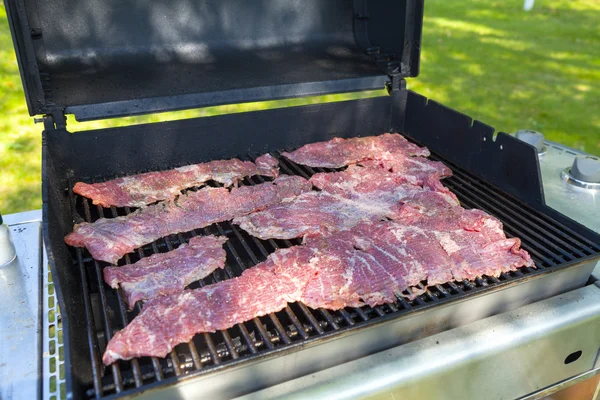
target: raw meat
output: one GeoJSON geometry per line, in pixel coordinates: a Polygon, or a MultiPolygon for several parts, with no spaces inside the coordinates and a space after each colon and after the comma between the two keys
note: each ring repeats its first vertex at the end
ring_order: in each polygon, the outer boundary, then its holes
{"type": "Polygon", "coordinates": [[[86,247],[96,260],[106,261],[114,264],[124,255],[143,245],[168,235],[204,227],[217,222],[228,220],[260,210],[310,190],[311,186],[309,182],[301,177],[283,175],[273,181],[251,186],[245,186],[231,189],[206,187],[196,192],[190,192],[175,199],[140,209],[128,215],[109,219],[102,218],[92,223],[75,224],[74,231],[65,237],[65,242],[69,245],[77,247],[86,247]]]}
{"type": "Polygon", "coordinates": [[[152,355],[164,357],[176,344],[189,341],[197,332],[210,332],[231,327],[238,322],[277,311],[301,296],[302,290],[314,270],[304,267],[312,252],[308,247],[296,247],[288,249],[281,249],[274,253],[264,262],[246,271],[239,277],[194,290],[187,290],[179,294],[154,299],[145,303],[143,310],[124,330],[117,332],[110,342],[103,356],[103,362],[108,365],[119,359],[129,359],[135,357],[152,355]]]}
{"type": "Polygon", "coordinates": [[[338,168],[366,160],[378,160],[406,156],[421,156],[426,157],[430,155],[429,150],[413,144],[397,133],[386,133],[378,136],[345,139],[341,138],[335,138],[329,141],[308,144],[292,152],[285,152],[281,154],[296,163],[312,167],[338,168]]]}
{"type": "Polygon", "coordinates": [[[330,227],[343,229],[346,223],[355,224],[355,219],[348,221],[343,214],[348,214],[344,208],[344,203],[340,198],[323,192],[307,192],[291,201],[270,207],[266,210],[253,213],[247,216],[234,218],[232,222],[250,234],[261,239],[277,238],[282,239],[290,239],[303,236],[308,233],[317,232],[330,227]]]}
{"type": "Polygon", "coordinates": [[[249,174],[245,176],[260,175],[275,178],[279,175],[279,163],[277,159],[268,153],[265,154],[255,159],[254,163],[256,164],[257,170],[254,174],[251,175],[249,174]]]}
{"type": "Polygon", "coordinates": [[[288,202],[279,203],[261,211],[237,218],[232,221],[250,234],[262,239],[274,238],[287,239],[305,236],[312,233],[348,229],[363,221],[378,221],[384,218],[394,219],[399,212],[403,203],[412,202],[434,212],[446,207],[455,207],[459,205],[455,196],[439,183],[439,179],[434,175],[427,177],[422,186],[406,184],[402,177],[381,168],[368,168],[357,166],[351,166],[343,172],[315,174],[310,180],[321,192],[306,192],[288,202]]]}
{"type": "MultiPolygon", "coordinates": [[[[483,274],[497,276],[502,272],[533,264],[528,254],[519,248],[520,239],[508,239],[499,234],[500,222],[480,211],[464,211],[467,215],[460,218],[461,223],[443,222],[447,215],[430,216],[420,213],[419,226],[408,226],[391,221],[379,222],[362,222],[353,229],[328,235],[310,235],[304,245],[276,251],[264,262],[244,272],[240,277],[202,288],[152,300],[146,304],[142,312],[110,341],[103,358],[105,364],[141,356],[154,356],[163,357],[178,343],[187,342],[197,333],[226,329],[238,323],[282,309],[289,302],[302,302],[312,308],[326,307],[334,310],[349,306],[376,305],[395,301],[397,296],[413,297],[416,293],[406,294],[406,290],[425,281],[426,286],[456,279],[474,278],[483,274]],[[438,226],[440,230],[435,229],[425,230],[425,226],[438,226]]],[[[449,212],[456,213],[462,208],[456,207],[449,212]]]]}
{"type": "Polygon", "coordinates": [[[310,178],[310,182],[318,189],[350,199],[378,198],[397,199],[399,193],[403,193],[408,190],[419,190],[419,186],[429,190],[433,190],[445,193],[454,199],[457,205],[458,201],[453,193],[441,184],[440,178],[451,175],[451,171],[441,163],[429,174],[423,174],[418,179],[414,176],[410,177],[402,172],[398,173],[383,167],[379,164],[375,165],[369,162],[369,166],[353,165],[341,172],[327,173],[317,173],[310,178]]]}
{"type": "Polygon", "coordinates": [[[414,203],[409,203],[403,206],[395,220],[403,225],[434,234],[437,240],[451,258],[448,268],[452,275],[452,279],[448,279],[445,275],[435,275],[429,276],[429,284],[437,284],[446,282],[450,280],[470,280],[483,275],[498,277],[501,273],[511,271],[523,265],[534,266],[528,252],[520,248],[521,242],[519,238],[506,238],[501,222],[478,209],[466,210],[460,207],[445,208],[434,215],[428,213],[414,203]]]}
{"type": "Polygon", "coordinates": [[[93,200],[93,204],[97,204],[107,207],[113,206],[122,207],[141,207],[158,201],[170,199],[179,195],[183,189],[201,185],[210,180],[216,181],[228,186],[235,185],[246,176],[261,175],[277,178],[279,172],[278,161],[268,153],[257,158],[255,163],[236,159],[211,161],[199,164],[185,166],[166,171],[146,173],[124,177],[104,182],[91,184],[77,182],[74,187],[74,192],[93,200]]]}
{"type": "Polygon", "coordinates": [[[224,237],[210,236],[198,236],[191,239],[188,244],[183,244],[176,249],[165,253],[155,254],[149,257],[143,258],[138,262],[120,267],[106,267],[103,271],[105,282],[116,290],[120,284],[131,310],[137,301],[180,292],[188,285],[193,282],[204,278],[219,268],[223,268],[225,264],[226,253],[222,246],[228,239],[224,237]]]}
{"type": "MultiPolygon", "coordinates": [[[[446,223],[448,215],[439,214],[433,217],[423,217],[420,224],[408,226],[395,222],[361,223],[350,231],[345,231],[329,236],[317,235],[308,237],[304,244],[315,251],[321,267],[319,274],[309,281],[300,301],[313,308],[323,307],[332,309],[365,304],[372,306],[395,301],[397,296],[413,297],[424,290],[406,294],[406,290],[422,283],[428,286],[455,280],[473,279],[483,275],[498,277],[502,272],[512,271],[524,265],[534,266],[528,252],[520,249],[520,239],[508,239],[503,235],[501,222],[479,210],[469,211],[456,207],[466,214],[460,218],[460,223],[446,223]]],[[[453,208],[444,212],[455,212],[453,208]]]]}
{"type": "Polygon", "coordinates": [[[439,179],[450,176],[452,176],[452,171],[447,166],[440,162],[436,161],[432,161],[422,157],[407,157],[400,154],[395,154],[390,157],[378,160],[367,160],[359,162],[361,166],[366,167],[386,170],[393,173],[400,181],[410,183],[416,185],[422,185],[427,181],[433,177],[439,179]]]}
{"type": "Polygon", "coordinates": [[[337,309],[349,306],[357,307],[366,304],[374,306],[388,302],[394,302],[405,290],[417,285],[422,281],[427,280],[428,276],[437,272],[445,274],[450,281],[452,276],[446,269],[449,258],[434,236],[416,228],[404,226],[390,222],[361,223],[352,230],[329,236],[308,237],[305,244],[319,253],[319,261],[325,268],[307,284],[301,301],[313,308],[323,307],[333,309],[337,309]]]}

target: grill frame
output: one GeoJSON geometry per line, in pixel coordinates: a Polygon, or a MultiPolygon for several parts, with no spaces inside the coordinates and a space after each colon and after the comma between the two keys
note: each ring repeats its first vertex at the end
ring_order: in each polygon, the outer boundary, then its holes
{"type": "MultiPolygon", "coordinates": [[[[81,267],[77,275],[63,263],[71,257],[61,238],[72,229],[73,219],[77,220],[76,207],[63,191],[72,187],[73,181],[87,178],[85,172],[96,172],[95,178],[102,180],[110,178],[110,169],[123,175],[150,169],[164,169],[188,163],[233,156],[248,148],[254,153],[273,151],[275,146],[281,149],[290,149],[305,143],[337,136],[355,136],[365,132],[373,134],[410,128],[413,139],[433,149],[436,145],[427,138],[425,124],[420,134],[414,130],[419,125],[409,122],[420,118],[408,115],[394,96],[335,104],[299,107],[194,120],[81,133],[71,136],[67,132],[53,131],[45,133],[44,154],[44,227],[46,243],[50,243],[50,261],[57,284],[65,331],[65,351],[68,391],[78,398],[86,395],[86,389],[95,384],[98,391],[102,383],[98,380],[101,373],[100,364],[80,359],[82,354],[100,353],[98,338],[91,333],[98,328],[89,317],[94,314],[93,300],[86,294],[89,271],[81,267]],[[190,161],[179,155],[172,156],[168,165],[163,154],[160,167],[149,164],[143,167],[139,156],[129,159],[119,151],[106,161],[101,158],[111,153],[105,149],[92,151],[87,147],[91,144],[127,149],[128,142],[143,137],[142,147],[161,145],[157,138],[174,139],[181,133],[199,126],[204,130],[222,128],[225,138],[205,137],[209,148],[199,157],[190,161]],[[253,121],[255,130],[266,129],[264,134],[244,139],[228,124],[243,124],[245,119],[253,121]],[[157,135],[141,132],[145,129],[155,132],[161,128],[167,131],[157,135]],[[220,143],[233,138],[238,140],[222,148],[220,143]],[[69,156],[77,149],[86,150],[74,158],[69,156]],[[292,119],[283,123],[274,121],[286,117],[292,119]],[[281,131],[288,134],[287,138],[276,137],[281,131]],[[75,290],[82,286],[84,290],[81,297],[75,290]],[[103,164],[116,163],[106,169],[103,164]],[[82,324],[80,315],[87,315],[82,324]]],[[[597,252],[546,271],[541,271],[481,289],[449,285],[450,290],[463,290],[448,304],[442,305],[437,301],[418,298],[422,303],[409,313],[380,315],[377,321],[333,334],[325,333],[320,337],[297,342],[284,349],[275,349],[269,354],[256,357],[256,363],[230,362],[218,366],[209,373],[202,371],[182,376],[175,356],[170,356],[172,366],[156,382],[119,393],[124,395],[166,388],[179,381],[211,386],[219,396],[232,396],[286,379],[342,362],[528,303],[583,285],[594,267],[597,252]],[[251,383],[238,372],[248,368],[256,373],[264,368],[280,371],[276,378],[265,374],[251,383]],[[467,303],[479,310],[474,319],[466,314],[457,322],[449,314],[460,312],[460,305],[467,303]],[[294,359],[298,370],[285,372],[284,360],[294,359]],[[318,355],[321,362],[317,363],[309,359],[318,355]],[[235,373],[239,375],[234,385],[231,380],[235,373]],[[508,292],[513,300],[506,302],[508,292]],[[395,332],[390,337],[385,330],[395,332]],[[219,381],[228,383],[219,387],[219,381]]],[[[520,193],[522,207],[558,220],[575,235],[593,243],[600,243],[598,236],[563,216],[532,200],[536,198],[536,187],[520,193]]],[[[508,142],[504,154],[497,156],[506,162],[520,153],[532,150],[527,145],[508,142]]],[[[500,176],[505,165],[501,163],[487,166],[468,179],[481,179],[481,175],[500,176]]],[[[503,197],[512,198],[507,192],[519,184],[507,179],[499,192],[503,197]]],[[[133,361],[131,379],[140,383],[144,373],[133,361]]],[[[520,163],[530,163],[524,174],[536,176],[535,162],[525,159],[520,163]]],[[[217,346],[208,341],[207,350],[212,359],[216,359],[217,346]]],[[[225,336],[222,340],[231,353],[234,338],[225,336]]],[[[119,296],[114,309],[124,311],[124,300],[119,296]]],[[[482,141],[481,137],[471,133],[464,142],[482,141]]],[[[472,129],[469,124],[462,125],[463,118],[457,112],[462,124],[449,129],[472,129]]],[[[420,99],[404,91],[409,105],[420,99]]],[[[111,327],[104,319],[100,328],[110,333],[111,327]]],[[[468,169],[458,164],[453,164],[454,173],[468,169]]],[[[119,367],[112,366],[108,373],[119,376],[119,367]]],[[[163,361],[154,360],[149,364],[156,370],[163,361]]],[[[200,363],[202,357],[191,355],[191,363],[200,363]]],[[[96,262],[92,270],[99,278],[100,266],[96,262]]],[[[83,251],[78,250],[76,259],[84,259],[83,251]]],[[[451,153],[451,158],[460,159],[461,153],[451,153]]],[[[172,248],[174,244],[168,240],[163,246],[172,248]]],[[[148,156],[157,153],[158,149],[150,149],[148,156]]],[[[435,107],[429,107],[428,112],[437,113],[435,107]]],[[[471,160],[464,151],[461,156],[466,160],[471,160]]],[[[112,209],[113,216],[119,212],[112,209]]]]}

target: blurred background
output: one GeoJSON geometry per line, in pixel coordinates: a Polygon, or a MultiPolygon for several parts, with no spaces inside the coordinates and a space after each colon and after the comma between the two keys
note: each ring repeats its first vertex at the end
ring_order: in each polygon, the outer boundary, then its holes
{"type": "MultiPolygon", "coordinates": [[[[530,11],[523,11],[523,0],[509,0],[500,2],[464,0],[426,0],[420,76],[407,82],[409,88],[493,126],[498,130],[511,133],[519,129],[532,129],[544,132],[546,138],[600,156],[600,0],[537,0],[530,11]]],[[[1,3],[0,8],[0,210],[5,214],[41,208],[41,127],[28,115],[4,7],[1,3]]],[[[386,95],[383,91],[224,106],[142,117],[81,123],[68,119],[68,129],[73,132],[106,127],[245,111],[260,109],[386,95]]]]}

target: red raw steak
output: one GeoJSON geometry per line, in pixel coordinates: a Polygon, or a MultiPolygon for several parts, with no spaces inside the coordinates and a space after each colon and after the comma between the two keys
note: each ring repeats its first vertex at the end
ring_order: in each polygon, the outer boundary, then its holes
{"type": "Polygon", "coordinates": [[[256,159],[255,163],[248,161],[240,161],[239,159],[219,160],[198,164],[185,166],[166,171],[144,173],[115,179],[109,181],[91,184],[80,182],[76,183],[73,190],[76,193],[89,198],[93,200],[93,204],[98,204],[107,207],[113,206],[122,207],[141,207],[158,201],[170,199],[179,195],[183,189],[201,185],[210,180],[219,182],[226,186],[235,185],[246,176],[261,175],[276,178],[279,172],[278,161],[268,153],[256,159]]]}
{"type": "MultiPolygon", "coordinates": [[[[256,317],[280,310],[288,303],[301,302],[312,308],[340,309],[349,306],[357,307],[366,304],[373,306],[394,301],[408,289],[422,282],[429,285],[485,275],[498,276],[502,272],[533,264],[527,252],[519,248],[520,239],[507,239],[497,231],[501,226],[498,220],[482,212],[462,210],[468,215],[460,218],[460,223],[436,223],[449,215],[433,216],[421,215],[418,225],[408,226],[395,222],[363,222],[350,231],[338,232],[327,236],[317,235],[308,237],[304,245],[276,251],[264,262],[246,271],[239,277],[202,288],[148,301],[142,312],[124,329],[116,334],[109,344],[103,357],[103,363],[109,364],[117,360],[145,356],[163,357],[177,344],[189,341],[196,333],[223,330],[256,317]],[[424,226],[438,226],[438,229],[424,230],[424,226]]],[[[414,293],[405,296],[413,297],[414,293]]]]}
{"type": "Polygon", "coordinates": [[[77,247],[86,247],[96,260],[106,261],[114,264],[124,255],[146,244],[168,235],[204,227],[214,223],[228,220],[263,209],[311,189],[310,182],[300,177],[284,175],[277,178],[273,181],[251,186],[245,186],[231,189],[206,187],[196,192],[190,192],[175,199],[140,209],[128,215],[110,219],[102,218],[92,223],[82,223],[75,226],[74,231],[65,237],[65,242],[69,245],[77,247]]]}
{"type": "Polygon", "coordinates": [[[358,163],[365,160],[379,160],[393,157],[398,155],[426,157],[430,155],[429,150],[418,146],[408,141],[398,133],[386,133],[382,135],[348,139],[336,138],[328,141],[308,144],[292,152],[285,152],[281,155],[298,164],[314,167],[337,168],[358,163]]]}
{"type": "Polygon", "coordinates": [[[136,302],[183,291],[186,286],[193,282],[204,278],[219,268],[223,268],[225,264],[226,253],[222,246],[228,239],[224,237],[210,236],[199,236],[191,238],[188,244],[183,244],[176,249],[165,253],[156,254],[142,259],[135,263],[119,267],[106,267],[103,271],[105,282],[116,290],[120,285],[126,297],[131,310],[136,302]]]}

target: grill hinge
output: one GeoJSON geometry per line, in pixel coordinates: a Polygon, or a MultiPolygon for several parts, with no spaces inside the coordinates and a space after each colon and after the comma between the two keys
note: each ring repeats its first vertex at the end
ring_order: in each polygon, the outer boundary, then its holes
{"type": "Polygon", "coordinates": [[[46,114],[41,118],[34,118],[34,122],[37,123],[43,122],[45,131],[46,130],[66,129],[66,117],[61,109],[53,112],[52,113],[46,114]]]}
{"type": "Polygon", "coordinates": [[[391,81],[387,82],[386,88],[391,98],[390,108],[391,106],[390,117],[390,130],[395,131],[404,132],[405,116],[408,97],[408,92],[406,88],[406,80],[400,75],[391,75],[391,81]]]}
{"type": "Polygon", "coordinates": [[[399,75],[391,75],[391,81],[387,82],[386,84],[386,88],[389,94],[393,94],[391,93],[396,92],[407,89],[406,88],[406,80],[401,77],[403,76],[399,75]]]}

